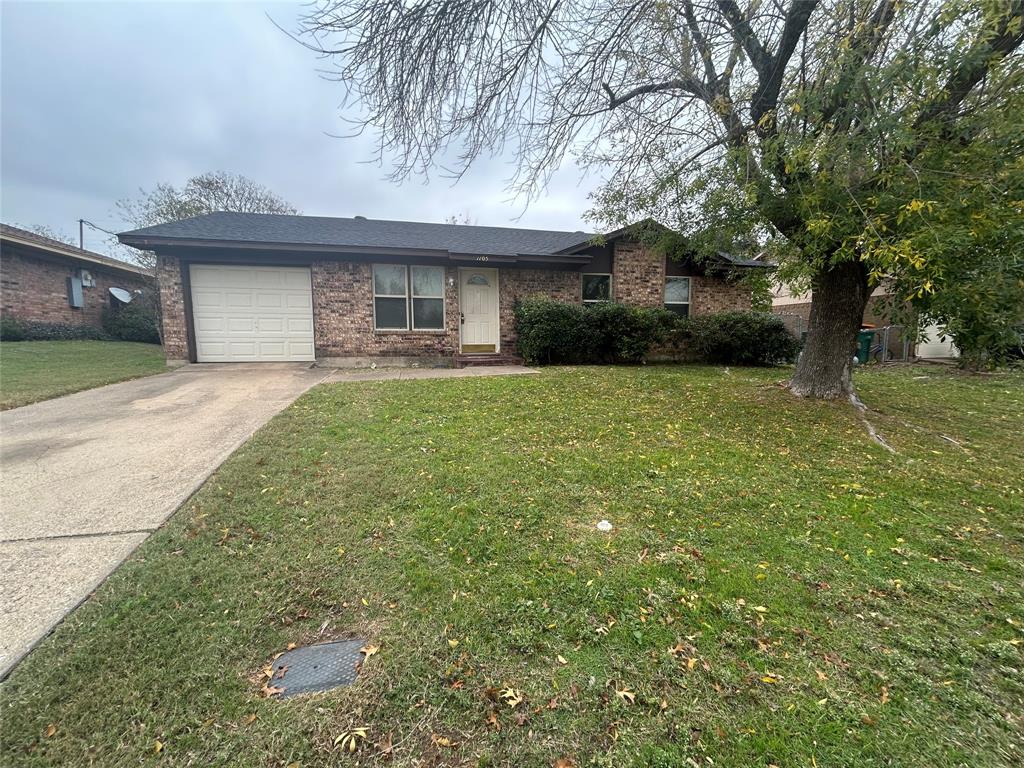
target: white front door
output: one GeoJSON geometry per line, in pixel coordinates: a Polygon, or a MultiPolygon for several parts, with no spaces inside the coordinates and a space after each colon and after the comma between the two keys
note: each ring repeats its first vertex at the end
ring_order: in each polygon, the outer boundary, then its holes
{"type": "Polygon", "coordinates": [[[463,352],[498,352],[500,343],[499,328],[498,269],[460,269],[461,348],[463,352]]]}
{"type": "Polygon", "coordinates": [[[192,307],[198,362],[299,361],[315,360],[310,269],[304,268],[192,264],[190,270],[192,307]]]}

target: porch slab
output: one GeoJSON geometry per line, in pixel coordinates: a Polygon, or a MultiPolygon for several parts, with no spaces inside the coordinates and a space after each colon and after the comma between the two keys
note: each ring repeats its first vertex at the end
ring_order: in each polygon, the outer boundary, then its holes
{"type": "Polygon", "coordinates": [[[535,374],[538,370],[522,365],[503,365],[499,366],[480,366],[461,368],[418,369],[410,368],[386,368],[351,370],[337,370],[328,375],[324,383],[339,383],[371,381],[433,379],[535,374]]]}

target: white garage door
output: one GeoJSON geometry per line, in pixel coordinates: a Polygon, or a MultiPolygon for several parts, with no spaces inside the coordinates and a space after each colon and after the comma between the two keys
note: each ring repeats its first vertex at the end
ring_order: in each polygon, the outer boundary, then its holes
{"type": "Polygon", "coordinates": [[[917,356],[924,359],[931,359],[954,358],[959,356],[959,351],[948,335],[944,336],[943,331],[938,325],[929,325],[923,331],[924,338],[917,346],[917,356]]]}
{"type": "Polygon", "coordinates": [[[283,268],[277,267],[190,265],[192,305],[198,362],[299,361],[314,361],[313,326],[310,271],[306,268],[283,268]]]}

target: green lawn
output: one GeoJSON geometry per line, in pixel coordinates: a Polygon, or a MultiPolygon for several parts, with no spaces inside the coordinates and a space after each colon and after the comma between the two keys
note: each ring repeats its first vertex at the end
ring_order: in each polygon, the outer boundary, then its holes
{"type": "Polygon", "coordinates": [[[3,687],[0,763],[7,765],[341,766],[385,763],[398,766],[584,766],[1018,766],[1024,763],[1024,376],[973,377],[926,368],[859,372],[858,387],[895,456],[872,442],[849,405],[798,401],[776,384],[786,372],[693,366],[548,370],[537,376],[323,385],[298,400],[229,460],[201,491],[13,673],[3,687]],[[378,647],[354,688],[282,701],[260,697],[261,668],[286,647],[356,633],[378,647]],[[353,755],[335,746],[336,738],[356,726],[368,729],[353,755]],[[615,525],[609,534],[594,529],[604,517],[615,525]]]}
{"type": "Polygon", "coordinates": [[[124,342],[79,341],[0,342],[0,409],[7,409],[95,387],[165,371],[166,365],[162,349],[158,345],[124,342]]]}

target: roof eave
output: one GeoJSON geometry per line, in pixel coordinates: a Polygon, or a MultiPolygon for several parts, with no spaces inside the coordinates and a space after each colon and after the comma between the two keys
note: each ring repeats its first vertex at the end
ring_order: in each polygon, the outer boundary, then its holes
{"type": "Polygon", "coordinates": [[[125,262],[121,262],[70,246],[63,248],[42,243],[33,239],[23,238],[11,233],[3,232],[0,236],[0,240],[7,241],[21,246],[26,247],[82,262],[104,267],[115,270],[120,270],[144,276],[148,275],[147,269],[125,262]]]}
{"type": "Polygon", "coordinates": [[[449,250],[404,248],[373,246],[357,246],[208,239],[141,236],[131,233],[122,233],[117,236],[122,244],[146,250],[170,247],[229,249],[240,250],[265,250],[346,255],[369,255],[438,258],[461,262],[472,261],[492,263],[543,262],[565,264],[582,264],[589,260],[588,256],[581,255],[575,256],[558,253],[548,254],[491,254],[454,252],[449,250]]]}

